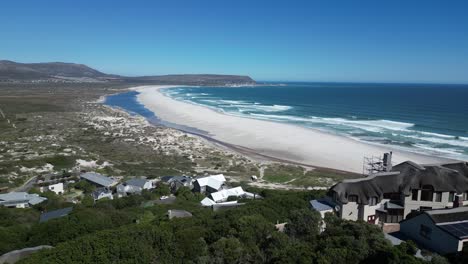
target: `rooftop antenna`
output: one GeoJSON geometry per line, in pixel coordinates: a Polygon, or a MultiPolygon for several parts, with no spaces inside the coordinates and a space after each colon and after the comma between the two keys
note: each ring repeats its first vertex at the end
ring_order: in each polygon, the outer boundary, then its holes
{"type": "Polygon", "coordinates": [[[387,153],[382,154],[384,155],[382,156],[374,156],[364,157],[363,162],[363,175],[371,176],[382,172],[388,172],[392,170],[392,153],[391,151],[387,153]]]}

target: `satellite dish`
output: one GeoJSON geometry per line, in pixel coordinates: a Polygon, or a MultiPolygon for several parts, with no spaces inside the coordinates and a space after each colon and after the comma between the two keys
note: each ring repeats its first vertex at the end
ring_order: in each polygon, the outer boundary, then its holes
{"type": "Polygon", "coordinates": [[[338,212],[341,210],[341,207],[338,205],[335,206],[335,211],[338,212]]]}

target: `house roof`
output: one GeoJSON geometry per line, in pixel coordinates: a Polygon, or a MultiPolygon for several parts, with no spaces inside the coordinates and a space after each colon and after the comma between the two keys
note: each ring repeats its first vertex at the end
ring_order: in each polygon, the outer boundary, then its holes
{"type": "Polygon", "coordinates": [[[103,188],[98,188],[92,192],[92,195],[94,199],[98,199],[101,194],[104,194],[111,193],[113,192],[109,189],[105,187],[101,187],[103,188]]]}
{"type": "Polygon", "coordinates": [[[97,184],[105,187],[109,187],[117,183],[116,181],[110,178],[98,173],[92,172],[86,172],[88,173],[81,174],[80,177],[97,184]]]}
{"type": "Polygon", "coordinates": [[[432,185],[435,191],[445,192],[450,191],[460,193],[468,191],[468,164],[464,162],[434,165],[420,165],[410,161],[406,161],[393,167],[393,171],[353,180],[345,180],[331,187],[330,192],[335,192],[338,200],[342,203],[348,203],[348,195],[357,195],[359,204],[368,204],[369,198],[375,197],[380,201],[383,197],[383,193],[402,193],[405,195],[410,195],[412,189],[420,189],[425,185],[432,185]]]}
{"type": "Polygon", "coordinates": [[[189,212],[184,210],[180,210],[174,209],[172,210],[168,210],[168,215],[169,219],[176,218],[181,218],[192,217],[192,214],[189,212]]]}
{"type": "Polygon", "coordinates": [[[223,174],[218,174],[220,175],[214,175],[200,178],[196,179],[196,182],[198,182],[199,186],[208,186],[212,188],[217,190],[220,189],[226,180],[223,174]]]}
{"type": "Polygon", "coordinates": [[[136,186],[135,185],[119,184],[117,187],[117,192],[122,193],[141,193],[142,191],[142,187],[136,186]]]}
{"type": "Polygon", "coordinates": [[[193,178],[189,176],[163,176],[162,178],[161,176],[161,181],[163,182],[172,183],[170,182],[178,181],[183,183],[192,181],[193,178]]]}
{"type": "Polygon", "coordinates": [[[133,178],[131,179],[126,181],[125,183],[128,185],[136,186],[142,188],[143,188],[145,184],[146,184],[148,180],[145,178],[133,178]]]}
{"type": "Polygon", "coordinates": [[[451,234],[459,239],[464,239],[468,238],[468,221],[463,221],[465,222],[459,222],[448,224],[438,224],[437,226],[447,232],[451,234]]]}
{"type": "Polygon", "coordinates": [[[7,205],[12,205],[18,203],[26,203],[26,202],[32,205],[38,204],[46,200],[47,200],[47,198],[39,196],[38,194],[31,194],[24,192],[11,192],[4,194],[0,194],[0,204],[7,205]]]}
{"type": "Polygon", "coordinates": [[[211,199],[207,197],[205,197],[201,202],[202,206],[211,206],[217,203],[211,199]]]}
{"type": "Polygon", "coordinates": [[[454,236],[459,239],[463,239],[468,238],[468,207],[455,207],[457,208],[444,209],[440,209],[434,210],[424,211],[424,214],[428,215],[435,224],[440,228],[454,236]]]}
{"type": "Polygon", "coordinates": [[[468,207],[455,207],[457,208],[444,209],[432,210],[424,211],[434,222],[440,224],[440,223],[444,223],[462,221],[468,221],[468,207]]]}
{"type": "Polygon", "coordinates": [[[245,193],[241,186],[233,188],[222,190],[217,192],[211,193],[211,196],[215,202],[217,202],[225,200],[229,197],[232,196],[238,197],[244,195],[245,193]]]}
{"type": "Polygon", "coordinates": [[[328,204],[321,200],[311,200],[310,203],[313,209],[320,212],[325,211],[333,210],[333,208],[328,204]]]}
{"type": "Polygon", "coordinates": [[[73,209],[72,207],[68,207],[66,208],[60,209],[44,213],[41,214],[39,222],[41,223],[44,222],[48,221],[52,219],[59,218],[68,215],[73,209]]]}

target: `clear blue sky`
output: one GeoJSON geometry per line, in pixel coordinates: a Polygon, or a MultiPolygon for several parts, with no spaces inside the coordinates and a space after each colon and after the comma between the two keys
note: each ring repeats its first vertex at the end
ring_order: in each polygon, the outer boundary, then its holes
{"type": "Polygon", "coordinates": [[[259,80],[361,81],[468,83],[468,1],[445,0],[435,1],[428,0],[356,1],[347,0],[301,1],[216,0],[168,1],[78,1],[17,0],[0,2],[0,58],[24,62],[62,61],[83,63],[109,73],[129,75],[150,75],[176,73],[199,73],[244,74],[259,80]]]}

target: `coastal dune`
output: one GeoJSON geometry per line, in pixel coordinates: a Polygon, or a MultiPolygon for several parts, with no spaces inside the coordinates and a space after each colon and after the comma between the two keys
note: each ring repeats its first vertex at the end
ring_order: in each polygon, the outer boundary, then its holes
{"type": "Polygon", "coordinates": [[[175,100],[161,93],[160,89],[171,86],[141,86],[132,89],[138,92],[137,100],[148,109],[155,113],[157,117],[164,121],[197,129],[206,132],[209,137],[230,144],[248,148],[262,155],[298,163],[360,173],[362,172],[363,156],[380,156],[385,152],[394,151],[393,159],[394,163],[410,160],[420,163],[432,163],[441,162],[443,159],[404,151],[387,146],[373,145],[348,138],[319,131],[295,125],[240,117],[225,114],[206,107],[175,100]]]}

